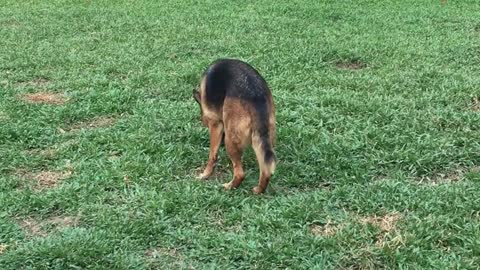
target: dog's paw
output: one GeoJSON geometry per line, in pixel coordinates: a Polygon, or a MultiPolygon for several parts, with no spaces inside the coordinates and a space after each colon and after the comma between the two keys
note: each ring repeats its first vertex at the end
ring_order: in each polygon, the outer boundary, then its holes
{"type": "Polygon", "coordinates": [[[196,179],[201,180],[205,180],[209,178],[210,174],[208,174],[202,173],[198,175],[197,174],[196,179]]]}
{"type": "Polygon", "coordinates": [[[213,170],[208,169],[208,167],[204,169],[202,173],[198,174],[196,177],[196,179],[202,180],[206,180],[207,179],[212,175],[213,171],[213,170]]]}
{"type": "Polygon", "coordinates": [[[265,191],[261,189],[261,188],[257,186],[252,189],[253,193],[258,194],[260,194],[264,192],[265,191]]]}
{"type": "Polygon", "coordinates": [[[229,183],[224,183],[223,186],[225,190],[229,190],[233,188],[232,183],[233,182],[227,182],[229,183]]]}

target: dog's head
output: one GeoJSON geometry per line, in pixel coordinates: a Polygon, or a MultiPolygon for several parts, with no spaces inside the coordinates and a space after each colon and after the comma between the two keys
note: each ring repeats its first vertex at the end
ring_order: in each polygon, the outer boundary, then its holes
{"type": "Polygon", "coordinates": [[[201,100],[200,91],[198,89],[194,88],[193,91],[193,97],[197,103],[201,106],[201,100]]]}
{"type": "Polygon", "coordinates": [[[197,89],[193,89],[193,97],[198,104],[199,104],[201,113],[201,121],[204,126],[208,126],[208,124],[206,120],[203,116],[203,112],[201,100],[201,94],[199,90],[197,89]]]}

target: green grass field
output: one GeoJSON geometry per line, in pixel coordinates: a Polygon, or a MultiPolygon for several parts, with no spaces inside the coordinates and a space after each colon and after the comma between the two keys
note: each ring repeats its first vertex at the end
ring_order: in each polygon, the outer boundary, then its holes
{"type": "Polygon", "coordinates": [[[28,1],[0,0],[0,269],[393,269],[477,269],[480,259],[480,1],[466,0],[259,1],[28,1]],[[208,158],[208,131],[201,126],[199,108],[190,95],[204,69],[216,58],[239,58],[252,64],[262,73],[272,89],[277,111],[277,152],[279,163],[266,194],[258,196],[250,192],[257,182],[258,168],[252,149],[243,155],[247,177],[238,190],[223,191],[221,184],[232,179],[231,165],[223,148],[214,178],[203,182],[194,178],[208,158]]]}

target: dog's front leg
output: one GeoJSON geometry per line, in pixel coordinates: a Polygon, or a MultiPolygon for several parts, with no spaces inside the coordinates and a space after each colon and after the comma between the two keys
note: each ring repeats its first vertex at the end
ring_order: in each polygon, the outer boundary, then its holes
{"type": "Polygon", "coordinates": [[[217,160],[217,156],[220,145],[222,141],[223,133],[223,123],[219,122],[210,122],[208,126],[209,126],[210,140],[210,146],[209,159],[206,167],[203,172],[203,173],[198,176],[199,179],[206,179],[212,174],[217,160]]]}

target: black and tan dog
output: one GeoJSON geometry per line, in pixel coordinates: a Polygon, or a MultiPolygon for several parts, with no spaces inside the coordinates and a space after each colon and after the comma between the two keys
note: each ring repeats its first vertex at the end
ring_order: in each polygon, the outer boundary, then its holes
{"type": "Polygon", "coordinates": [[[223,137],[227,152],[232,162],[234,173],[233,180],[228,183],[224,184],[225,189],[237,188],[244,179],[244,172],[242,166],[242,152],[250,143],[253,147],[260,167],[259,185],[253,189],[253,193],[261,193],[265,191],[276,164],[276,156],[273,148],[275,139],[275,110],[272,96],[266,82],[256,70],[248,64],[239,60],[227,59],[221,59],[214,62],[203,74],[200,85],[200,90],[193,90],[194,98],[201,106],[201,118],[203,125],[209,127],[210,139],[210,150],[208,164],[199,178],[206,179],[212,174],[217,158],[218,151],[223,137]]]}

